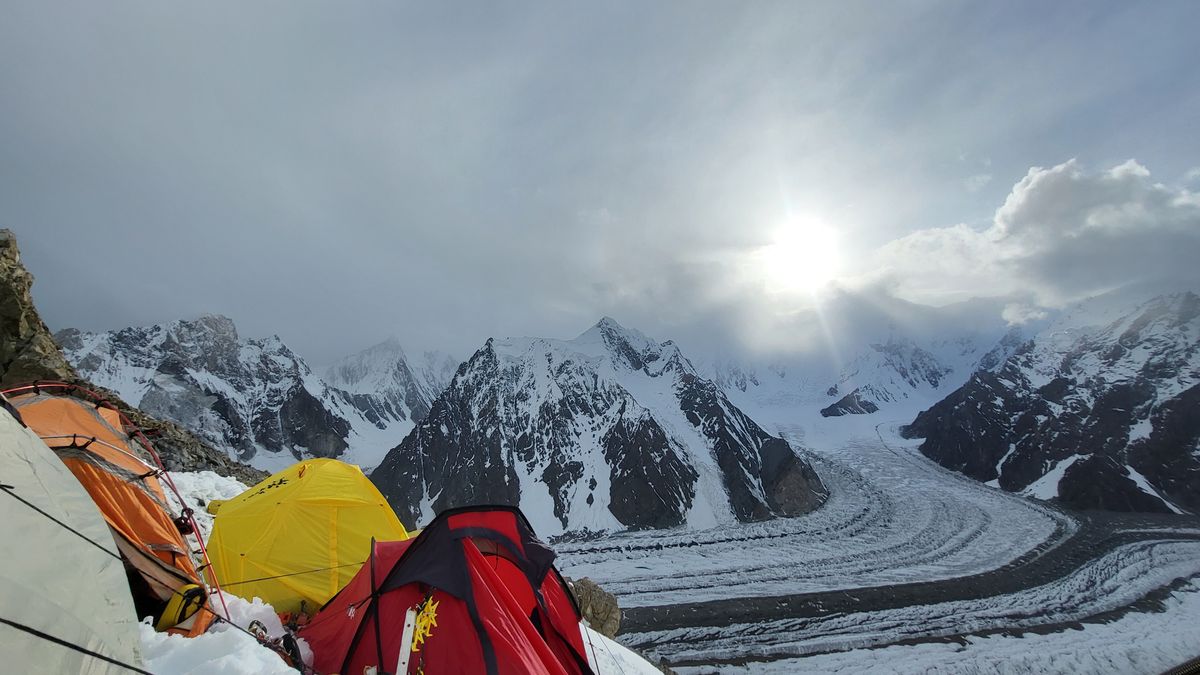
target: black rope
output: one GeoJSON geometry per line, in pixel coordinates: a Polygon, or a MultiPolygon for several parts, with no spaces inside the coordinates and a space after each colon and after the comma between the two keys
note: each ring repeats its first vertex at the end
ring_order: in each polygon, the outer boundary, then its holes
{"type": "MultiPolygon", "coordinates": [[[[116,559],[124,563],[124,558],[103,546],[15,493],[11,486],[0,484],[0,488],[22,503],[116,559]]],[[[76,645],[70,644],[48,635],[42,634],[34,629],[0,618],[0,620],[15,627],[64,645],[128,668],[137,672],[151,674],[144,671],[86,650],[76,645]]],[[[206,605],[202,605],[199,609],[208,612],[214,616],[216,622],[223,622],[252,637],[255,641],[272,650],[278,652],[272,645],[265,642],[249,631],[239,626],[206,605]]],[[[178,594],[178,590],[170,587],[166,583],[152,577],[142,576],[148,581],[156,584],[174,594],[178,594]]],[[[305,664],[300,665],[301,672],[305,672],[305,664]]]]}
{"type": "Polygon", "coordinates": [[[9,494],[16,499],[45,517],[106,553],[117,560],[124,560],[120,555],[112,551],[35,505],[16,494],[11,486],[5,485],[0,485],[0,489],[9,494]]]}
{"type": "Polygon", "coordinates": [[[221,585],[224,588],[256,582],[271,580],[306,574],[326,571],[353,566],[361,566],[367,561],[359,561],[361,562],[349,563],[340,565],[301,571],[272,576],[250,579],[233,582],[226,582],[221,585]]]}
{"type": "Polygon", "coordinates": [[[24,624],[0,617],[0,622],[39,638],[124,668],[133,672],[145,675],[155,675],[150,672],[111,657],[106,656],[71,642],[54,636],[24,624]]]}

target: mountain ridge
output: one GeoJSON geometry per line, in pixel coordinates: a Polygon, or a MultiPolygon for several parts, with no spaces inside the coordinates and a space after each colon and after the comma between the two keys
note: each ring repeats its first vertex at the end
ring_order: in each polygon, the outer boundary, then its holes
{"type": "Polygon", "coordinates": [[[903,433],[923,440],[921,452],[943,465],[998,487],[1064,503],[1079,508],[1165,512],[1196,511],[1200,506],[1200,415],[1200,298],[1194,292],[1185,292],[1155,297],[1118,311],[1103,299],[1073,308],[992,371],[979,373],[941,402],[919,414],[903,433]],[[1090,306],[1102,308],[1091,323],[1087,318],[1090,306]]]}
{"type": "MultiPolygon", "coordinates": [[[[428,410],[427,392],[436,386],[437,373],[426,373],[418,379],[405,361],[403,352],[383,343],[341,362],[370,360],[371,350],[389,352],[389,363],[396,372],[393,387],[368,393],[351,392],[331,385],[310,370],[306,362],[275,335],[264,338],[241,338],[232,319],[209,313],[194,319],[95,333],[66,328],[56,335],[68,359],[91,379],[118,392],[144,410],[163,416],[191,429],[239,459],[268,470],[277,470],[304,457],[334,457],[372,467],[381,459],[383,452],[428,410]],[[413,387],[400,386],[405,376],[413,387]]],[[[380,367],[374,371],[382,378],[390,374],[380,367]]]]}
{"type": "Polygon", "coordinates": [[[529,512],[553,513],[536,526],[552,531],[688,526],[700,527],[802,512],[816,507],[824,497],[819,479],[785,442],[768,434],[730,402],[715,384],[701,377],[672,341],[659,343],[606,317],[571,341],[542,338],[491,338],[462,365],[425,420],[394,448],[371,476],[405,521],[422,521],[436,511],[468,501],[486,499],[519,504],[529,512]],[[763,483],[764,464],[775,473],[763,483]]]}

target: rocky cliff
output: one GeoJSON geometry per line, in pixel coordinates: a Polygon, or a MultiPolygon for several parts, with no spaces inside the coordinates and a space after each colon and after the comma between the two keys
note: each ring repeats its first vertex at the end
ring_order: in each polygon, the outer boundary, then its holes
{"type": "Polygon", "coordinates": [[[40,380],[66,381],[95,390],[110,400],[150,437],[168,469],[186,471],[209,470],[252,484],[266,476],[262,472],[230,459],[226,453],[215,449],[178,425],[147,414],[131,406],[115,393],[81,377],[64,356],[34,306],[31,291],[34,277],[23,267],[14,234],[7,230],[0,230],[0,387],[8,387],[40,380]]]}

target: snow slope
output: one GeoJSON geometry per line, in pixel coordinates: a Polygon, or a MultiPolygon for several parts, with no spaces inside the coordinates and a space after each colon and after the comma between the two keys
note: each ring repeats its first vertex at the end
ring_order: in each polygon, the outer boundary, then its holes
{"type": "Polygon", "coordinates": [[[1014,632],[965,637],[960,640],[868,649],[860,649],[740,666],[677,668],[678,673],[810,673],[814,675],[900,674],[917,673],[932,675],[1039,673],[1050,675],[1073,675],[1077,673],[1119,673],[1125,675],[1153,675],[1165,672],[1198,656],[1194,625],[1200,618],[1200,582],[1192,581],[1173,592],[1163,603],[1162,611],[1129,614],[1108,623],[1084,623],[1047,634],[1014,632]]]}
{"type": "Polygon", "coordinates": [[[951,578],[987,571],[1003,565],[1049,541],[1057,541],[1073,532],[1074,523],[1057,512],[945,471],[893,435],[886,446],[870,427],[844,419],[822,420],[830,426],[852,426],[847,440],[825,440],[810,430],[810,447],[817,449],[807,456],[831,491],[828,501],[818,510],[803,517],[698,531],[633,532],[585,541],[557,543],[562,571],[570,577],[589,577],[618,597],[623,608],[819,591],[951,578]]]}
{"type": "Polygon", "coordinates": [[[739,407],[747,411],[763,409],[787,410],[793,421],[824,411],[827,416],[865,413],[845,403],[861,399],[886,412],[897,405],[927,407],[966,382],[974,371],[996,367],[1038,329],[1040,322],[1011,326],[1002,317],[1002,304],[995,301],[979,300],[938,308],[915,305],[890,298],[878,298],[843,292],[817,306],[809,317],[811,324],[820,328],[818,344],[790,353],[763,355],[725,353],[702,360],[699,370],[719,384],[739,407]]]}

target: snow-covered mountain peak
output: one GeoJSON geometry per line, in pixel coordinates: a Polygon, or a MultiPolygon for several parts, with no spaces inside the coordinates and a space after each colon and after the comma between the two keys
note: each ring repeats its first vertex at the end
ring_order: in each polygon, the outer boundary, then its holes
{"type": "Polygon", "coordinates": [[[570,342],[572,348],[587,354],[609,356],[616,365],[633,370],[644,370],[647,364],[658,360],[664,356],[664,348],[668,351],[674,347],[672,343],[659,343],[637,330],[626,328],[610,317],[606,317],[570,342]]]}
{"type": "Polygon", "coordinates": [[[1007,489],[1045,498],[1057,498],[1077,507],[1153,511],[1195,509],[1200,505],[1200,467],[1195,450],[1200,442],[1200,418],[1194,414],[1200,401],[1200,295],[1181,291],[1130,304],[1127,297],[1100,297],[1066,308],[1049,326],[991,371],[979,371],[966,384],[914,419],[909,434],[925,438],[921,452],[946,466],[1007,489]]]}
{"type": "Polygon", "coordinates": [[[450,506],[486,500],[521,505],[540,531],[591,530],[689,525],[703,528],[735,520],[755,520],[809,510],[822,499],[819,480],[782,440],[770,436],[732,404],[714,383],[698,376],[673,342],[660,343],[606,318],[574,340],[527,338],[490,339],[459,369],[426,418],[385,459],[372,477],[406,523],[419,523],[450,506]]]}
{"type": "Polygon", "coordinates": [[[605,318],[575,338],[568,340],[528,337],[489,338],[481,349],[491,350],[502,360],[517,362],[542,362],[554,364],[573,362],[588,364],[590,368],[602,369],[617,378],[646,376],[657,377],[666,372],[697,373],[673,341],[658,342],[635,329],[625,328],[609,317],[605,318]]]}
{"type": "Polygon", "coordinates": [[[381,388],[395,384],[397,378],[407,366],[407,356],[397,337],[389,339],[371,346],[360,352],[346,357],[327,368],[324,374],[326,381],[333,385],[351,392],[375,392],[381,388]]]}
{"type": "Polygon", "coordinates": [[[105,333],[89,333],[68,328],[56,336],[68,359],[89,379],[116,392],[144,410],[179,423],[220,448],[262,469],[275,470],[305,456],[336,457],[371,468],[422,417],[454,371],[451,357],[430,351],[416,368],[411,369],[397,340],[386,341],[331,367],[329,380],[323,380],[277,335],[259,339],[242,339],[233,320],[221,315],[207,315],[161,325],[133,327],[105,333]]]}

